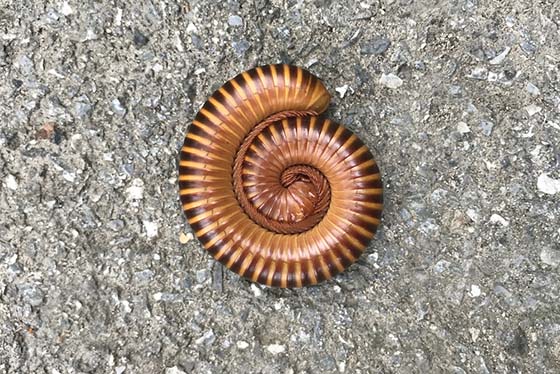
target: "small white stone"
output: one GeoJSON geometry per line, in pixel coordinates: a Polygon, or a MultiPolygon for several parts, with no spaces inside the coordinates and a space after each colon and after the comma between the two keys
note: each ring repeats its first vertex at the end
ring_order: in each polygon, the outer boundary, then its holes
{"type": "Polygon", "coordinates": [[[194,237],[192,233],[180,233],[179,240],[179,241],[181,244],[185,244],[192,240],[194,237]]]}
{"type": "Polygon", "coordinates": [[[76,177],[75,173],[72,173],[65,170],[66,171],[63,171],[62,175],[65,180],[71,183],[73,183],[75,181],[76,177]]]}
{"type": "Polygon", "coordinates": [[[251,290],[253,293],[255,297],[260,297],[262,294],[262,292],[260,288],[254,284],[251,284],[251,290]]]}
{"type": "Polygon", "coordinates": [[[162,65],[158,63],[157,63],[152,66],[152,69],[156,74],[160,72],[164,69],[162,65]]]}
{"type": "Polygon", "coordinates": [[[155,293],[152,296],[155,301],[160,301],[162,299],[163,293],[159,292],[155,293]]]}
{"type": "Polygon", "coordinates": [[[559,265],[560,265],[560,251],[555,250],[551,248],[545,248],[541,250],[540,257],[541,261],[546,264],[555,267],[559,265]]]}
{"type": "Polygon", "coordinates": [[[68,3],[69,2],[63,2],[61,5],[60,11],[64,16],[68,16],[74,13],[73,9],[71,7],[68,3]]]}
{"type": "Polygon", "coordinates": [[[497,214],[492,214],[490,218],[490,223],[498,223],[505,227],[509,226],[509,221],[508,221],[504,218],[501,216],[497,214]]]}
{"type": "Polygon", "coordinates": [[[121,8],[117,8],[116,14],[114,19],[114,23],[116,26],[120,26],[122,22],[122,18],[123,10],[121,8]]]}
{"type": "Polygon", "coordinates": [[[125,313],[126,314],[131,312],[132,310],[128,301],[124,300],[121,303],[122,307],[123,305],[123,310],[125,313]]]}
{"type": "Polygon", "coordinates": [[[131,186],[126,189],[126,191],[129,200],[138,200],[143,199],[144,183],[141,179],[137,178],[132,181],[132,182],[131,186]]]}
{"type": "Polygon", "coordinates": [[[271,353],[275,355],[285,352],[285,346],[277,344],[271,344],[265,347],[271,353]]]}
{"type": "Polygon", "coordinates": [[[370,7],[370,5],[369,4],[365,2],[362,2],[359,4],[362,9],[369,9],[370,7]]]}
{"type": "Polygon", "coordinates": [[[434,266],[434,271],[437,273],[442,273],[448,269],[448,267],[452,264],[448,261],[444,260],[439,260],[434,266]]]}
{"type": "Polygon", "coordinates": [[[176,366],[168,368],[166,368],[165,373],[166,374],[186,374],[185,372],[181,370],[176,366]]]}
{"type": "Polygon", "coordinates": [[[8,265],[12,265],[16,263],[18,256],[17,254],[13,254],[13,255],[7,258],[6,261],[6,262],[8,265]]]}
{"type": "Polygon", "coordinates": [[[119,115],[124,115],[126,112],[126,110],[118,98],[116,98],[111,101],[111,105],[114,112],[115,113],[119,115]]]}
{"type": "Polygon", "coordinates": [[[480,334],[480,330],[475,328],[470,328],[469,331],[471,335],[473,342],[476,342],[480,334]]]}
{"type": "Polygon", "coordinates": [[[192,33],[197,31],[197,29],[195,25],[191,22],[192,23],[189,23],[186,29],[187,33],[192,33]]]}
{"type": "Polygon", "coordinates": [[[401,78],[400,79],[397,75],[390,73],[388,74],[382,74],[379,80],[380,84],[392,89],[395,89],[401,86],[402,86],[403,82],[401,78]]]}
{"type": "Polygon", "coordinates": [[[232,15],[228,17],[228,24],[231,26],[241,26],[243,25],[243,21],[241,17],[237,15],[232,15]]]}
{"type": "Polygon", "coordinates": [[[467,216],[475,223],[479,221],[479,217],[480,217],[478,213],[474,209],[470,208],[466,211],[467,216]]]}
{"type": "Polygon", "coordinates": [[[545,172],[538,177],[537,184],[538,190],[544,193],[549,194],[555,194],[560,192],[560,180],[550,178],[545,172]]]}
{"type": "Polygon", "coordinates": [[[309,68],[310,67],[313,65],[315,65],[319,60],[316,58],[312,58],[310,59],[305,63],[305,67],[309,68]]]}
{"type": "Polygon", "coordinates": [[[487,78],[489,82],[496,82],[498,79],[498,74],[497,74],[493,72],[489,72],[487,78]]]}
{"type": "Polygon", "coordinates": [[[484,67],[475,67],[467,77],[470,78],[483,80],[487,78],[488,74],[488,70],[484,67]]]}
{"type": "Polygon", "coordinates": [[[514,16],[508,15],[506,18],[506,25],[511,28],[515,25],[516,20],[514,16]]]}
{"type": "Polygon", "coordinates": [[[471,132],[471,131],[467,124],[466,123],[461,121],[457,125],[457,131],[462,134],[468,133],[471,132]]]}
{"type": "Polygon", "coordinates": [[[236,345],[238,349],[243,350],[249,347],[249,344],[247,342],[243,341],[237,341],[236,345]]]}
{"type": "Polygon", "coordinates": [[[207,345],[211,345],[216,339],[216,338],[212,330],[208,330],[199,338],[195,340],[195,344],[198,345],[203,345],[201,344],[207,345]]]}
{"type": "Polygon", "coordinates": [[[7,188],[16,191],[19,185],[14,175],[8,174],[5,179],[5,183],[7,188]]]}
{"type": "Polygon", "coordinates": [[[540,112],[541,112],[542,108],[534,104],[531,104],[523,108],[527,111],[527,112],[530,117],[540,112]]]}
{"type": "Polygon", "coordinates": [[[198,269],[196,273],[196,278],[198,283],[203,283],[208,280],[209,280],[210,276],[210,271],[207,269],[198,269]]]}
{"type": "Polygon", "coordinates": [[[143,220],[143,224],[148,238],[153,238],[157,236],[158,234],[158,226],[157,222],[147,221],[149,220],[143,220]]]}
{"type": "Polygon", "coordinates": [[[121,374],[125,372],[126,368],[126,366],[119,366],[115,368],[115,374],[121,374]]]}
{"type": "Polygon", "coordinates": [[[496,56],[488,62],[492,65],[496,65],[499,64],[503,61],[510,51],[511,49],[510,47],[506,47],[500,54],[496,56]]]}
{"type": "Polygon", "coordinates": [[[183,43],[181,39],[180,32],[178,31],[175,32],[174,40],[174,44],[176,49],[180,52],[184,52],[184,48],[183,43]]]}
{"type": "Polygon", "coordinates": [[[205,68],[203,67],[201,68],[199,68],[194,71],[194,74],[198,76],[199,75],[206,72],[205,68]]]}
{"type": "Polygon", "coordinates": [[[480,296],[481,294],[481,290],[479,286],[477,285],[471,285],[471,288],[469,293],[471,297],[475,298],[480,296]]]}
{"type": "Polygon", "coordinates": [[[528,82],[526,86],[526,89],[530,94],[535,95],[535,96],[540,94],[540,91],[538,87],[537,87],[533,84],[529,82],[528,82]]]}
{"type": "Polygon", "coordinates": [[[546,123],[546,125],[548,125],[560,131],[560,124],[557,123],[550,120],[549,119],[546,123]]]}
{"type": "Polygon", "coordinates": [[[344,98],[347,92],[349,87],[348,85],[343,85],[345,86],[337,87],[336,86],[335,91],[339,93],[340,98],[344,98]]]}
{"type": "Polygon", "coordinates": [[[62,74],[58,72],[54,69],[50,69],[46,72],[49,74],[54,76],[58,78],[64,78],[66,77],[62,74]]]}

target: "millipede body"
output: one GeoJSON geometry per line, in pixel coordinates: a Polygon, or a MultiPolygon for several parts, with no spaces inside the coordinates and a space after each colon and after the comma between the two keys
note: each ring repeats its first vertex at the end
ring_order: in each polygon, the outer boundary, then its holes
{"type": "Polygon", "coordinates": [[[371,153],[359,138],[344,127],[318,115],[328,107],[331,96],[319,79],[304,69],[288,65],[268,65],[243,72],[223,85],[205,103],[188,129],[180,154],[179,169],[179,189],[183,209],[196,236],[207,251],[232,271],[255,282],[275,287],[298,287],[315,284],[332,277],[356,261],[373,237],[380,222],[383,205],[381,175],[371,153]]]}

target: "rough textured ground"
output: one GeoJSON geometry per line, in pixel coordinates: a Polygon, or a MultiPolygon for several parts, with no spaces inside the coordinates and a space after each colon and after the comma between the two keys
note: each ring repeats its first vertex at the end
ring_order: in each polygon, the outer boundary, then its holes
{"type": "Polygon", "coordinates": [[[250,1],[174,0],[62,1],[0,0],[0,373],[16,373],[560,373],[560,17],[560,4],[552,0],[483,1],[479,0],[365,0],[347,5],[335,0],[258,0],[250,1]],[[370,146],[382,170],[387,191],[383,227],[362,258],[344,274],[320,286],[296,290],[265,289],[249,283],[216,264],[191,236],[177,198],[177,151],[190,121],[209,94],[226,80],[249,67],[272,62],[289,62],[305,66],[322,78],[334,95],[329,115],[353,129],[370,146]]]}

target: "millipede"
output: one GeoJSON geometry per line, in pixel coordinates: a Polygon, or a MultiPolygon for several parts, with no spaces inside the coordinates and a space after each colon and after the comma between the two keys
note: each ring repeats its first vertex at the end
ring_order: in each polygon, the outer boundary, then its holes
{"type": "Polygon", "coordinates": [[[353,132],[321,115],[328,107],[331,96],[321,80],[303,68],[282,64],[257,67],[239,74],[214,92],[201,108],[188,128],[179,158],[179,194],[184,212],[194,233],[206,251],[232,271],[254,282],[273,287],[299,287],[317,284],[341,272],[357,260],[374,236],[380,223],[383,206],[383,188],[379,169],[369,149],[353,132]]]}

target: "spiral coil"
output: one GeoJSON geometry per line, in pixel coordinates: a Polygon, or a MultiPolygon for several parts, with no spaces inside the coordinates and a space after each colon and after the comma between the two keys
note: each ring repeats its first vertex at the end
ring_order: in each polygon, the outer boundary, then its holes
{"type": "Polygon", "coordinates": [[[302,68],[286,65],[268,65],[243,72],[219,88],[202,107],[189,128],[180,154],[179,169],[179,191],[185,214],[196,236],[211,255],[233,271],[255,282],[276,287],[298,287],[319,283],[342,271],[359,257],[375,234],[382,212],[382,184],[379,170],[368,148],[350,130],[318,115],[327,108],[331,97],[323,84],[314,76],[302,68]]]}

